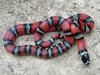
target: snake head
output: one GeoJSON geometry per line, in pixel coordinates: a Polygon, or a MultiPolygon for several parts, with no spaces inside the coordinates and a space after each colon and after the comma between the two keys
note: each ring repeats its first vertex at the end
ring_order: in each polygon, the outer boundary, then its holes
{"type": "Polygon", "coordinates": [[[89,65],[90,64],[90,60],[89,55],[87,52],[88,51],[85,51],[81,53],[81,60],[82,60],[84,64],[89,65]]]}

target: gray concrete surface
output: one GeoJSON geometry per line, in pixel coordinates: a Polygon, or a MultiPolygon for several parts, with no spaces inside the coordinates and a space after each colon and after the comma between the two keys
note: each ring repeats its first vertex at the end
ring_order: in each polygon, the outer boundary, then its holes
{"type": "MultiPolygon", "coordinates": [[[[100,0],[0,0],[0,75],[100,75],[100,0]],[[95,22],[95,29],[92,33],[88,35],[84,35],[86,40],[87,48],[89,52],[91,60],[91,64],[89,66],[85,66],[81,61],[77,53],[77,44],[73,46],[73,47],[69,52],[58,57],[53,59],[47,60],[38,59],[38,58],[30,56],[20,57],[13,56],[13,55],[7,52],[3,46],[2,41],[3,35],[5,34],[6,30],[18,23],[26,23],[33,22],[41,20],[43,20],[48,17],[55,15],[60,15],[64,17],[67,17],[74,14],[81,13],[79,12],[86,13],[92,16],[95,22]]],[[[34,44],[32,35],[27,35],[29,36],[25,36],[19,37],[17,41],[16,40],[16,44],[20,45],[21,44],[34,44]]]]}

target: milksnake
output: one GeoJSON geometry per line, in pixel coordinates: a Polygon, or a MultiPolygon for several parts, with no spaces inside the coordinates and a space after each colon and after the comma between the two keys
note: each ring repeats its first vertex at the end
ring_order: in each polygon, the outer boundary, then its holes
{"type": "Polygon", "coordinates": [[[64,18],[60,16],[54,16],[50,17],[47,19],[46,20],[33,23],[28,23],[15,25],[15,26],[10,28],[5,34],[3,39],[4,45],[4,46],[8,52],[12,53],[12,54],[21,56],[26,55],[31,55],[46,59],[50,58],[55,57],[62,54],[66,52],[72,47],[76,40],[78,44],[78,53],[81,57],[82,62],[87,65],[91,62],[90,61],[89,55],[87,51],[83,34],[85,33],[89,33],[93,30],[94,26],[94,22],[92,18],[89,15],[80,13],[69,17],[68,18],[64,18]],[[18,36],[26,35],[27,34],[34,34],[35,46],[33,45],[20,45],[18,46],[14,44],[15,41],[18,36]],[[45,41],[42,40],[44,35],[49,32],[56,32],[49,40],[45,41]],[[54,43],[57,39],[61,39],[60,42],[54,43]]]}

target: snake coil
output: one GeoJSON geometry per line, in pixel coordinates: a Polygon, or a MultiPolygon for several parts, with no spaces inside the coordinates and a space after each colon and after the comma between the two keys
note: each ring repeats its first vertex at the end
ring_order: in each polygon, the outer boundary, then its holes
{"type": "Polygon", "coordinates": [[[90,60],[89,55],[87,51],[83,34],[85,33],[89,33],[93,30],[94,26],[94,22],[91,17],[86,14],[78,14],[71,16],[67,18],[65,18],[58,16],[53,16],[43,21],[36,22],[34,23],[20,24],[16,25],[8,30],[5,34],[3,39],[4,43],[4,46],[8,52],[12,53],[12,54],[21,56],[26,55],[31,55],[44,58],[45,59],[55,57],[62,54],[66,52],[72,47],[75,42],[75,40],[77,41],[78,45],[78,53],[81,57],[81,61],[82,60],[84,64],[88,65],[90,62],[90,60]],[[28,34],[26,35],[30,34],[34,34],[35,43],[35,47],[34,45],[20,45],[18,46],[13,43],[15,42],[17,37],[20,36],[28,34]],[[59,33],[55,33],[49,40],[45,41],[42,40],[43,36],[48,32],[57,32],[59,33]],[[54,43],[56,39],[61,39],[61,41],[55,44],[52,43],[54,43]],[[60,33],[61,31],[62,33],[62,34],[60,33]]]}

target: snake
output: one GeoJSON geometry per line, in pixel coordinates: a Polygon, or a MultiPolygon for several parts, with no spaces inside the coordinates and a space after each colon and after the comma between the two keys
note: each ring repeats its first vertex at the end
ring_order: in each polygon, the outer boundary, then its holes
{"type": "Polygon", "coordinates": [[[42,21],[40,21],[32,23],[26,23],[14,25],[14,26],[8,29],[3,38],[3,40],[4,46],[6,50],[14,55],[20,56],[29,55],[35,56],[40,58],[47,59],[51,58],[56,57],[63,54],[64,53],[68,52],[68,51],[77,41],[78,47],[78,53],[80,57],[80,58],[84,64],[89,65],[90,63],[90,59],[89,54],[86,48],[86,44],[85,42],[84,35],[82,34],[90,33],[94,28],[94,22],[92,18],[88,14],[80,13],[67,17],[69,18],[65,18],[60,16],[52,16],[42,21]],[[15,45],[15,40],[16,42],[17,37],[24,35],[31,35],[29,34],[34,34],[34,39],[35,45],[15,45]],[[43,40],[43,36],[51,32],[56,32],[47,40],[43,40]],[[59,39],[61,41],[57,42],[55,41],[59,39]]]}

